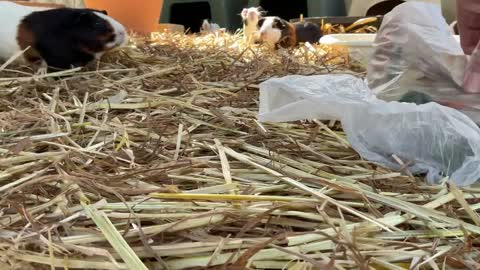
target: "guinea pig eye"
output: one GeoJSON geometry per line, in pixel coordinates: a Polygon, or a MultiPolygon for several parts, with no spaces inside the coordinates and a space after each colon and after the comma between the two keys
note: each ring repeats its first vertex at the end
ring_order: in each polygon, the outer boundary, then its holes
{"type": "Polygon", "coordinates": [[[275,28],[281,29],[285,29],[287,27],[280,21],[276,21],[275,24],[275,28]]]}

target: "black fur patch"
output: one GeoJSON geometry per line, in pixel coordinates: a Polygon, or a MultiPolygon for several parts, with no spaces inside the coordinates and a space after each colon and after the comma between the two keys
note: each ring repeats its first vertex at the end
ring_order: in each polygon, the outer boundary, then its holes
{"type": "Polygon", "coordinates": [[[260,6],[258,6],[257,9],[260,13],[260,16],[264,16],[269,12],[265,10],[260,6]]]}
{"type": "Polygon", "coordinates": [[[42,11],[34,12],[24,18],[22,24],[32,32],[35,43],[31,45],[47,63],[51,67],[62,69],[74,67],[83,66],[94,60],[94,54],[103,51],[105,46],[114,34],[112,26],[108,22],[97,15],[93,12],[101,12],[107,15],[106,11],[101,11],[89,9],[82,9],[61,8],[42,11]]]}
{"type": "Polygon", "coordinates": [[[319,26],[313,23],[309,22],[304,22],[306,23],[295,23],[294,25],[296,32],[297,43],[298,42],[303,43],[308,42],[314,44],[319,42],[319,41],[322,36],[321,30],[319,26]]]}
{"type": "Polygon", "coordinates": [[[257,24],[257,27],[260,28],[262,27],[266,19],[264,18],[260,18],[257,24]]]}

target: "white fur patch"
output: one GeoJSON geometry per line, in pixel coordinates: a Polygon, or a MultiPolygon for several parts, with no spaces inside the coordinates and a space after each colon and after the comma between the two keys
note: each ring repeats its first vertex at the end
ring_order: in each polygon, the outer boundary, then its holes
{"type": "Polygon", "coordinates": [[[261,13],[258,8],[254,7],[249,7],[251,8],[245,9],[242,12],[242,17],[244,20],[248,20],[250,24],[250,22],[258,22],[259,18],[261,17],[261,13]]]}
{"type": "Polygon", "coordinates": [[[264,22],[261,28],[260,29],[260,37],[262,41],[266,43],[271,47],[273,48],[280,41],[282,37],[281,30],[273,27],[273,23],[275,22],[275,18],[273,17],[266,17],[264,22]]]}
{"type": "Polygon", "coordinates": [[[244,33],[245,37],[248,42],[253,43],[258,37],[258,24],[259,20],[262,16],[261,12],[256,7],[252,7],[247,9],[247,8],[243,9],[241,16],[242,16],[242,19],[247,21],[247,25],[245,26],[244,27],[244,33]]]}
{"type": "MultiPolygon", "coordinates": [[[[8,60],[13,56],[21,51],[17,41],[18,27],[21,20],[32,12],[46,9],[35,7],[25,6],[17,4],[7,1],[0,1],[0,60],[8,60]]],[[[16,60],[23,60],[23,57],[21,57],[16,60]]]]}
{"type": "Polygon", "coordinates": [[[110,24],[114,30],[115,38],[115,40],[111,42],[106,44],[106,48],[111,49],[121,47],[126,45],[128,41],[128,35],[126,30],[124,26],[120,23],[111,17],[104,14],[100,12],[94,12],[95,14],[110,23],[110,24]]]}

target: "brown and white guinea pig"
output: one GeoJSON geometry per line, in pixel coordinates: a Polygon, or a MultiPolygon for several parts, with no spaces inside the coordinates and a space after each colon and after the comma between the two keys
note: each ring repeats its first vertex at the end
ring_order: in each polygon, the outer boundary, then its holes
{"type": "Polygon", "coordinates": [[[318,43],[322,35],[320,27],[313,23],[308,22],[290,23],[285,20],[275,16],[260,18],[258,25],[260,29],[260,37],[263,42],[268,44],[272,48],[277,48],[281,47],[286,48],[291,48],[296,46],[301,43],[318,43]]]}
{"type": "Polygon", "coordinates": [[[244,8],[240,14],[242,18],[243,24],[244,37],[247,42],[251,44],[255,43],[259,41],[258,32],[259,31],[258,24],[259,20],[263,17],[266,12],[260,7],[251,7],[249,8],[244,8]]]}
{"type": "Polygon", "coordinates": [[[98,58],[106,52],[121,47],[127,43],[128,37],[125,29],[119,22],[108,16],[106,12],[89,9],[55,8],[25,6],[6,1],[0,1],[0,60],[6,60],[18,53],[30,47],[20,58],[28,63],[42,62],[50,67],[60,69],[83,66],[98,58]]]}

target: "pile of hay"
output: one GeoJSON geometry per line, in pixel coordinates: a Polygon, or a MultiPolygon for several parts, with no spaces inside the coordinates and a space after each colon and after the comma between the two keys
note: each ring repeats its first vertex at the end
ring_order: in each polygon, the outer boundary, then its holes
{"type": "Polygon", "coordinates": [[[325,123],[318,121],[278,124],[259,123],[256,119],[258,107],[258,84],[268,78],[290,74],[319,74],[349,71],[344,59],[317,48],[313,50],[305,47],[289,52],[272,53],[260,47],[246,47],[237,36],[227,34],[198,37],[178,34],[159,34],[153,41],[137,40],[132,46],[105,58],[97,67],[32,76],[29,68],[10,66],[0,68],[0,205],[0,269],[234,269],[407,269],[411,264],[413,269],[478,269],[480,221],[478,213],[480,189],[461,189],[445,186],[426,186],[421,179],[391,171],[363,160],[350,148],[339,123],[325,123]]]}

